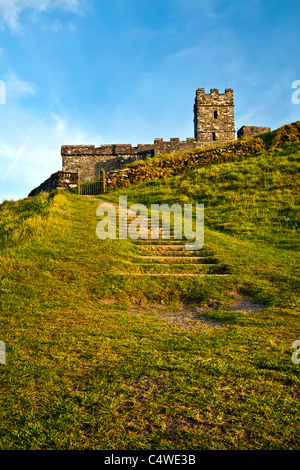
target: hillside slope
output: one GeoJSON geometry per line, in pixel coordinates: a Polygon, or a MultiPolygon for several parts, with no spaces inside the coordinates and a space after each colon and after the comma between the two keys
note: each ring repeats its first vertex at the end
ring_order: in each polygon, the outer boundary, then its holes
{"type": "Polygon", "coordinates": [[[300,339],[299,252],[299,190],[300,142],[295,142],[263,150],[240,161],[209,165],[175,177],[147,183],[109,193],[99,200],[62,192],[1,204],[0,209],[0,339],[6,343],[7,365],[0,365],[0,449],[179,449],[299,449],[299,366],[292,362],[292,342],[300,339]],[[217,262],[228,267],[229,277],[155,278],[130,276],[120,277],[115,273],[126,266],[136,270],[133,260],[140,254],[140,243],[127,240],[99,240],[96,235],[96,208],[103,200],[117,203],[119,195],[127,195],[129,203],[205,203],[205,250],[212,253],[217,262]]]}
{"type": "MultiPolygon", "coordinates": [[[[126,166],[125,169],[109,173],[108,176],[107,186],[109,190],[137,184],[141,184],[147,181],[166,178],[186,173],[197,167],[206,167],[207,165],[238,161],[261,150],[265,150],[274,149],[288,143],[294,142],[300,140],[300,120],[291,124],[285,125],[278,129],[268,133],[259,135],[255,137],[243,138],[226,143],[216,144],[209,147],[199,148],[189,151],[162,155],[134,162],[126,166]]],[[[89,187],[89,182],[85,184],[89,187]]]]}
{"type": "Polygon", "coordinates": [[[291,282],[290,287],[298,285],[292,275],[299,275],[298,261],[295,254],[299,252],[299,196],[300,174],[300,143],[297,141],[283,146],[260,151],[237,162],[212,164],[172,178],[167,178],[121,189],[102,197],[116,202],[119,195],[127,195],[129,202],[138,201],[147,205],[164,202],[170,205],[174,203],[203,203],[205,208],[205,244],[215,252],[224,263],[231,256],[229,265],[238,274],[242,260],[238,252],[242,245],[246,254],[245,261],[249,270],[249,276],[243,271],[244,284],[250,275],[251,260],[267,285],[266,272],[261,269],[272,257],[273,263],[270,269],[270,289],[276,289],[271,280],[275,275],[279,290],[285,291],[285,282],[291,282]],[[286,265],[286,274],[282,274],[283,285],[279,283],[282,259],[286,265]],[[230,247],[229,252],[224,252],[226,246],[230,247]],[[233,243],[238,245],[233,252],[233,243]],[[260,256],[262,265],[257,265],[260,256]]]}

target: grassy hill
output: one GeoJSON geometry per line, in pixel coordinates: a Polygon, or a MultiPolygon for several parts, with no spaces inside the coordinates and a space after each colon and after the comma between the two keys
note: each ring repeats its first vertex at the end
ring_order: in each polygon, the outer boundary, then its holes
{"type": "Polygon", "coordinates": [[[253,155],[231,162],[212,163],[177,176],[153,181],[108,193],[100,199],[117,204],[119,195],[127,195],[129,203],[138,202],[148,205],[154,203],[205,203],[205,242],[202,252],[227,276],[155,277],[144,276],[142,267],[136,260],[141,252],[141,243],[128,240],[99,240],[96,235],[98,200],[59,191],[17,201],[7,201],[0,206],[0,339],[6,343],[7,363],[0,366],[0,449],[299,449],[299,366],[292,362],[292,342],[300,339],[299,295],[299,216],[300,144],[297,133],[293,137],[284,130],[264,136],[266,146],[253,155]]]}

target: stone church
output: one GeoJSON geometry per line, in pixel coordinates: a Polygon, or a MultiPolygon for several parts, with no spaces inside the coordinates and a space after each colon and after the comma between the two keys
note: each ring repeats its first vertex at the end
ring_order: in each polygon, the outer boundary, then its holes
{"type": "MultiPolygon", "coordinates": [[[[57,186],[57,181],[62,181],[64,176],[72,181],[73,185],[98,179],[102,170],[107,172],[119,169],[134,161],[169,153],[174,153],[231,141],[235,141],[234,98],[232,89],[226,88],[225,93],[221,93],[215,88],[211,89],[209,93],[205,93],[205,88],[198,88],[196,92],[194,107],[194,137],[181,142],[179,138],[171,138],[168,142],[160,138],[156,138],[152,144],[141,144],[135,147],[129,144],[110,144],[97,147],[93,145],[65,145],[61,146],[62,166],[62,171],[53,175],[38,188],[32,191],[29,195],[34,195],[48,187],[57,186]]],[[[272,130],[268,127],[244,126],[236,132],[238,138],[257,135],[272,130]]]]}

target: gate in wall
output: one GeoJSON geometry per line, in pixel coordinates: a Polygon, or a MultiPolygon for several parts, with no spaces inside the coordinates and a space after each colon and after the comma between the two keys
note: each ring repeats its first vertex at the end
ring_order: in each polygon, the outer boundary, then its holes
{"type": "Polygon", "coordinates": [[[104,170],[101,170],[99,179],[95,181],[91,182],[79,183],[78,186],[78,194],[83,195],[95,195],[104,194],[106,191],[106,175],[104,170]]]}

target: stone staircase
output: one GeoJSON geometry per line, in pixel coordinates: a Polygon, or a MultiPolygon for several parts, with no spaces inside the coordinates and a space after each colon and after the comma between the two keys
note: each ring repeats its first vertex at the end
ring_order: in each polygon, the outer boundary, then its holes
{"type": "MultiPolygon", "coordinates": [[[[172,238],[168,240],[164,239],[161,227],[159,233],[159,238],[154,240],[150,238],[150,230],[148,230],[148,239],[131,240],[138,248],[138,254],[125,264],[121,272],[114,273],[121,276],[132,276],[143,277],[148,276],[156,277],[160,276],[167,277],[188,277],[211,276],[229,276],[229,271],[227,265],[221,265],[210,251],[203,247],[200,251],[187,251],[185,245],[187,240],[175,240],[172,238]]],[[[133,217],[128,217],[128,227],[133,217]]]]}
{"type": "MultiPolygon", "coordinates": [[[[138,254],[134,256],[128,261],[124,262],[124,269],[120,272],[113,273],[114,275],[144,277],[149,276],[157,277],[161,276],[166,277],[198,277],[229,276],[230,274],[228,266],[219,263],[212,252],[204,247],[200,250],[196,251],[187,251],[185,245],[187,240],[175,240],[174,238],[164,239],[162,229],[159,228],[159,239],[151,239],[151,233],[149,228],[147,235],[147,239],[130,240],[138,249],[138,254]]],[[[127,217],[127,225],[128,227],[135,216],[130,216],[130,210],[127,217]]],[[[102,200],[86,195],[87,198],[96,200],[99,204],[102,200]]],[[[118,205],[114,204],[118,219],[119,209],[118,205]]],[[[148,225],[150,228],[151,219],[148,225]]]]}

